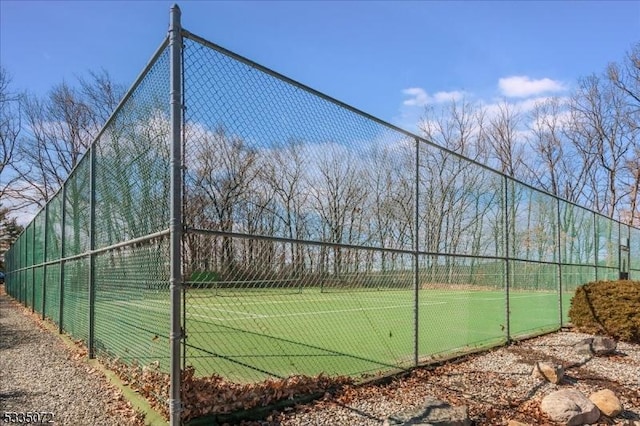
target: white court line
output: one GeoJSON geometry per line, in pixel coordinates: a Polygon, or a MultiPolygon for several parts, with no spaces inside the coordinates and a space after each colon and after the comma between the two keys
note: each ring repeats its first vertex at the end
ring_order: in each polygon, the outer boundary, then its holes
{"type": "MultiPolygon", "coordinates": [[[[348,296],[341,297],[313,298],[306,298],[304,293],[285,300],[271,300],[267,299],[249,302],[240,301],[246,298],[246,296],[237,296],[239,297],[228,296],[224,297],[234,301],[234,304],[245,306],[256,305],[286,304],[293,303],[309,303],[338,302],[354,300],[363,301],[370,301],[377,302],[384,301],[385,296],[381,294],[380,298],[366,297],[355,297],[351,298],[348,296]]],[[[465,300],[466,298],[447,297],[449,294],[440,294],[436,295],[424,296],[419,297],[428,299],[432,296],[438,298],[446,298],[450,300],[465,300]]],[[[227,306],[231,303],[209,302],[204,302],[208,306],[227,306]]],[[[200,303],[208,298],[194,296],[186,299],[196,301],[200,303]]],[[[469,291],[467,292],[455,292],[460,293],[471,294],[475,291],[469,291]]],[[[482,300],[484,299],[475,298],[472,300],[482,300]]],[[[410,295],[413,301],[413,291],[410,295]]],[[[502,299],[500,297],[494,299],[496,300],[502,299]]],[[[341,293],[333,293],[336,295],[341,293]]],[[[495,300],[493,299],[486,299],[489,300],[495,300]]]]}
{"type": "Polygon", "coordinates": [[[259,314],[253,314],[249,312],[243,311],[237,311],[207,306],[200,306],[196,309],[204,309],[216,311],[225,312],[243,315],[249,315],[250,317],[261,318],[266,316],[259,314]]]}
{"type": "MultiPolygon", "coordinates": [[[[340,313],[353,312],[376,311],[391,309],[406,308],[414,308],[413,304],[409,305],[398,305],[378,307],[342,309],[334,310],[300,312],[281,314],[276,314],[258,315],[230,318],[220,318],[194,313],[187,312],[187,316],[197,316],[219,321],[231,321],[251,319],[262,318],[260,319],[283,318],[305,316],[310,316],[340,313]]],[[[421,303],[420,306],[428,306],[445,304],[448,302],[428,302],[424,303],[421,303]]],[[[198,310],[202,309],[206,309],[206,307],[199,307],[198,310]]],[[[247,315],[253,315],[249,313],[244,313],[247,315]]]]}
{"type": "MultiPolygon", "coordinates": [[[[359,297],[355,298],[345,297],[341,297],[307,298],[304,293],[300,295],[291,295],[294,297],[284,300],[271,300],[267,299],[249,302],[239,302],[248,297],[244,296],[235,297],[229,296],[223,296],[226,298],[235,302],[235,304],[244,305],[261,305],[298,303],[305,302],[316,303],[357,300],[360,301],[373,301],[377,302],[384,301],[384,297],[376,298],[363,298],[359,297]]],[[[213,303],[205,302],[208,306],[226,306],[230,304],[217,302],[213,303]]],[[[195,297],[188,297],[187,300],[196,300],[200,303],[207,298],[194,296],[195,297]]],[[[413,293],[411,293],[411,300],[413,300],[413,293]]],[[[280,294],[278,297],[282,297],[280,294]]]]}
{"type": "MultiPolygon", "coordinates": [[[[203,306],[193,307],[187,310],[187,316],[204,318],[215,321],[231,321],[253,319],[260,319],[281,318],[318,315],[352,312],[377,311],[392,309],[407,308],[413,308],[415,304],[404,304],[397,305],[342,309],[318,311],[310,311],[281,314],[256,314],[249,312],[217,308],[209,305],[203,306]],[[194,312],[203,310],[223,312],[234,314],[238,314],[241,316],[227,318],[225,317],[215,317],[194,312]]],[[[504,300],[504,296],[493,298],[447,298],[442,295],[440,299],[445,298],[447,301],[426,301],[418,304],[421,306],[431,306],[447,304],[464,300],[471,302],[480,300],[481,301],[504,300]]],[[[529,298],[533,296],[540,297],[554,295],[552,292],[545,294],[529,294],[516,296],[510,295],[510,298],[515,299],[529,298]]],[[[139,302],[118,301],[117,304],[126,304],[136,306],[140,306],[139,302]]],[[[309,302],[335,301],[335,299],[314,299],[302,301],[309,302]]],[[[145,306],[144,309],[151,310],[158,312],[165,312],[165,310],[154,307],[145,306]]],[[[293,302],[300,303],[302,300],[292,300],[290,301],[281,301],[277,302],[273,301],[270,303],[286,303],[293,302]]],[[[240,305],[259,304],[264,304],[261,302],[252,302],[248,303],[240,303],[240,305]]],[[[368,300],[379,301],[381,300],[372,298],[368,300]]]]}
{"type": "MultiPolygon", "coordinates": [[[[225,312],[247,316],[248,314],[248,318],[262,318],[266,315],[254,314],[244,311],[238,311],[218,308],[207,306],[200,306],[196,309],[204,309],[217,311],[221,312],[225,312]]],[[[142,307],[140,303],[136,302],[126,301],[116,301],[117,304],[123,304],[130,305],[138,307],[142,307]]],[[[165,312],[165,310],[158,308],[148,306],[144,306],[144,309],[150,310],[154,310],[158,312],[165,312]]],[[[169,307],[169,304],[164,305],[169,307]]]]}
{"type": "MultiPolygon", "coordinates": [[[[476,297],[470,298],[464,298],[448,297],[445,295],[435,296],[440,299],[446,299],[450,301],[459,301],[466,300],[470,302],[477,301],[504,300],[506,296],[502,295],[499,297],[494,297],[480,298],[476,297]]],[[[551,293],[545,293],[543,294],[530,294],[514,296],[513,294],[510,294],[509,299],[522,299],[534,297],[540,297],[557,296],[557,294],[551,293]]]]}
{"type": "MultiPolygon", "coordinates": [[[[283,304],[294,303],[298,304],[303,303],[344,302],[350,299],[322,298],[307,299],[303,298],[298,299],[294,298],[278,301],[266,300],[251,302],[236,302],[243,297],[237,299],[234,299],[234,303],[207,303],[200,305],[201,301],[198,301],[198,309],[214,310],[258,318],[270,317],[269,315],[255,314],[244,311],[238,311],[220,308],[217,306],[229,306],[230,304],[241,306],[283,304]]],[[[505,296],[478,298],[478,297],[469,298],[463,297],[451,297],[447,294],[432,295],[428,296],[424,295],[419,299],[428,299],[424,303],[420,303],[420,306],[438,305],[440,304],[453,303],[457,301],[466,301],[470,302],[477,301],[487,301],[504,300],[505,296]],[[430,297],[440,301],[429,301],[430,297]]],[[[522,299],[534,297],[540,297],[555,296],[555,293],[527,294],[514,296],[512,292],[509,299],[522,299]]],[[[367,300],[377,302],[384,301],[384,297],[379,298],[355,298],[359,301],[367,300]]],[[[386,309],[386,307],[370,307],[366,310],[386,309]]],[[[136,302],[118,301],[118,303],[137,304],[136,302]]],[[[413,304],[409,305],[398,305],[398,307],[413,307],[413,304]]],[[[471,294],[476,293],[473,291],[467,291],[466,293],[471,294]]],[[[169,306],[169,302],[164,305],[169,306]]],[[[391,308],[395,308],[392,304],[391,308]]]]}
{"type": "MultiPolygon", "coordinates": [[[[402,305],[394,305],[378,307],[358,308],[342,309],[318,311],[310,311],[281,314],[254,314],[247,312],[218,309],[205,306],[200,306],[196,308],[192,308],[192,310],[206,310],[221,311],[233,313],[244,315],[239,317],[225,318],[214,317],[187,311],[187,316],[195,316],[218,321],[230,321],[252,319],[261,319],[280,318],[302,316],[331,314],[336,313],[374,311],[403,308],[413,308],[414,304],[404,304],[402,305]]],[[[419,304],[419,306],[430,306],[447,304],[448,302],[442,301],[440,302],[424,302],[419,304]]],[[[145,306],[144,309],[159,312],[165,312],[165,310],[155,307],[145,306]]],[[[140,306],[137,302],[119,301],[118,304],[124,304],[140,306]]]]}

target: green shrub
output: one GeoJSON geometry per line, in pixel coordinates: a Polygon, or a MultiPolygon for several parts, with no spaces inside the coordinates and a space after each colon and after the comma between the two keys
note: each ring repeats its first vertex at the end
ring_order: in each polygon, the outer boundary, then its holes
{"type": "Polygon", "coordinates": [[[577,288],[570,307],[569,314],[572,323],[581,331],[592,334],[603,334],[623,341],[640,343],[640,281],[599,281],[586,284],[577,288]]]}

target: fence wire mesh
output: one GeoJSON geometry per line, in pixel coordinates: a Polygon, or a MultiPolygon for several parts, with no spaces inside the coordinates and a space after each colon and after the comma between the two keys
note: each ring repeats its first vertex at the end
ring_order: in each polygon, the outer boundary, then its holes
{"type": "MultiPolygon", "coordinates": [[[[569,300],[577,286],[598,279],[616,279],[625,267],[633,278],[640,274],[640,231],[542,192],[327,97],[186,32],[183,47],[183,195],[182,284],[183,366],[193,366],[196,376],[219,375],[242,383],[297,374],[360,375],[376,374],[558,328],[568,319],[569,300]]],[[[170,372],[170,201],[171,193],[170,57],[165,42],[61,189],[27,227],[6,255],[8,293],[105,357],[170,372]]]]}
{"type": "Polygon", "coordinates": [[[135,362],[142,365],[154,364],[163,371],[169,371],[168,331],[169,317],[168,280],[168,244],[166,236],[139,244],[126,246],[121,248],[100,254],[96,257],[95,274],[96,285],[95,314],[96,349],[100,354],[117,358],[129,363],[135,362]]]}

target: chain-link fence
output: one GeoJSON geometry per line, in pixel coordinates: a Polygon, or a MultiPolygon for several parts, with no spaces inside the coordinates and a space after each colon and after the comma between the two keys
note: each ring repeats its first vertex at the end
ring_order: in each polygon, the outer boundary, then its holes
{"type": "Polygon", "coordinates": [[[169,191],[169,149],[168,126],[169,59],[165,42],[59,191],[35,217],[6,255],[7,268],[6,287],[9,294],[57,325],[59,329],[87,345],[91,357],[103,356],[142,366],[157,361],[164,370],[169,364],[168,232],[167,228],[169,191]]]}
{"type": "MultiPolygon", "coordinates": [[[[640,231],[549,195],[326,96],[183,30],[176,42],[166,40],[57,195],[42,209],[7,253],[7,292],[87,345],[91,356],[98,354],[140,365],[153,364],[179,378],[178,366],[194,368],[196,377],[217,374],[242,383],[301,374],[366,376],[413,366],[441,357],[504,343],[511,339],[558,329],[567,321],[568,303],[577,285],[599,279],[617,279],[621,274],[640,275],[640,231]],[[172,49],[178,49],[181,63],[172,63],[172,49]]],[[[180,400],[174,388],[169,400],[180,400]]]]}
{"type": "MultiPolygon", "coordinates": [[[[638,231],[519,182],[325,96],[187,32],[184,47],[185,114],[184,199],[185,354],[184,363],[196,366],[197,374],[217,373],[243,382],[299,374],[370,374],[408,366],[435,357],[501,343],[510,339],[556,329],[566,322],[570,298],[576,286],[597,279],[617,279],[622,266],[620,247],[640,238],[638,231]]],[[[640,268],[636,258],[630,268],[640,268]]]]}

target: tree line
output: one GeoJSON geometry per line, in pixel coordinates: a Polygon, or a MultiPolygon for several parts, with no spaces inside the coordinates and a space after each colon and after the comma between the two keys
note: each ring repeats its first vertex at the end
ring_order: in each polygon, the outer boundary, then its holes
{"type": "MultiPolygon", "coordinates": [[[[321,144],[291,138],[260,147],[245,140],[223,125],[205,130],[194,125],[185,132],[192,151],[187,150],[185,177],[185,213],[187,225],[195,230],[219,230],[219,237],[195,232],[186,235],[186,255],[192,269],[237,272],[234,265],[285,265],[293,271],[358,272],[360,268],[404,269],[411,260],[393,249],[409,250],[417,238],[421,252],[495,256],[509,250],[519,258],[537,260],[555,260],[554,237],[560,228],[569,254],[590,258],[598,251],[589,221],[575,223],[576,213],[566,206],[567,223],[556,223],[547,199],[524,186],[514,185],[506,190],[498,176],[470,163],[452,152],[497,169],[506,175],[629,224],[639,224],[638,191],[640,184],[640,43],[619,63],[610,64],[605,72],[581,79],[570,98],[547,98],[525,112],[504,100],[491,114],[481,105],[465,100],[452,102],[443,110],[426,109],[421,128],[424,137],[451,151],[439,150],[424,144],[400,138],[387,145],[372,144],[361,151],[328,141],[321,144]],[[335,244],[315,246],[236,237],[232,234],[270,236],[335,244]],[[514,207],[510,211],[510,241],[502,240],[505,196],[514,207]],[[378,252],[348,247],[360,245],[390,250],[378,252]],[[415,230],[415,195],[421,208],[415,230]]],[[[30,206],[43,206],[56,192],[75,167],[124,93],[123,87],[114,83],[106,72],[93,73],[71,85],[63,82],[42,98],[13,91],[7,71],[0,72],[2,120],[0,124],[3,163],[0,172],[0,203],[7,215],[30,206]]],[[[129,126],[129,134],[114,124],[111,143],[102,156],[110,171],[103,181],[127,174],[136,181],[133,192],[118,183],[105,192],[121,204],[142,202],[149,206],[167,196],[168,186],[162,177],[168,152],[159,140],[167,135],[166,125],[151,113],[145,126],[129,126]],[[107,159],[119,149],[125,149],[129,158],[143,159],[148,164],[135,173],[118,158],[107,159]]],[[[142,218],[111,212],[104,214],[109,234],[132,237],[118,228],[144,227],[142,218]]],[[[435,254],[422,260],[427,264],[455,264],[435,254]]]]}

